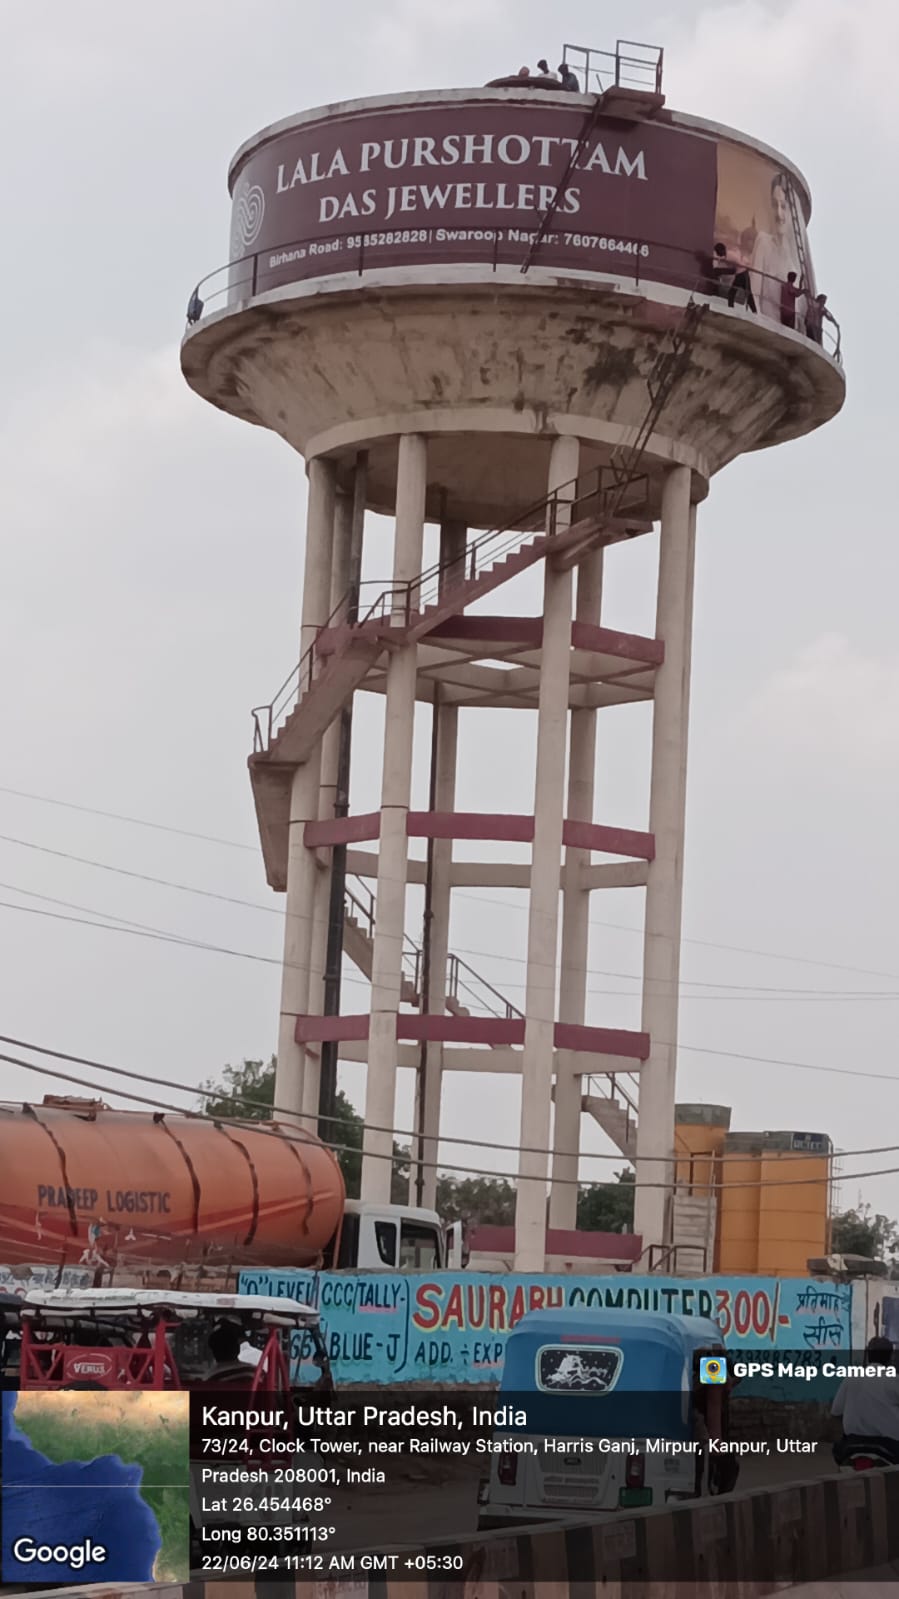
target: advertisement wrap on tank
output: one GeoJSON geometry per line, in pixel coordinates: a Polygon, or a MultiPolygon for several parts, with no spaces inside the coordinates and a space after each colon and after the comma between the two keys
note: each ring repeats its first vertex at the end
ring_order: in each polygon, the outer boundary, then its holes
{"type": "Polygon", "coordinates": [[[707,277],[709,255],[718,236],[748,268],[775,281],[808,253],[802,197],[791,207],[786,190],[796,182],[769,157],[671,122],[597,117],[583,149],[576,149],[585,124],[582,106],[483,100],[473,99],[314,115],[262,138],[239,157],[232,172],[231,300],[304,279],[390,267],[447,263],[523,264],[545,215],[552,217],[532,265],[694,286],[707,277]]]}
{"type": "MultiPolygon", "coordinates": [[[[424,1382],[488,1384],[499,1379],[508,1333],[530,1309],[638,1310],[714,1318],[730,1348],[810,1351],[845,1350],[864,1344],[864,1300],[854,1301],[852,1285],[802,1279],[719,1277],[693,1279],[629,1276],[492,1274],[475,1272],[441,1273],[425,1276],[397,1273],[316,1273],[305,1271],[247,1271],[241,1274],[241,1292],[295,1297],[313,1304],[321,1311],[323,1329],[338,1381],[366,1384],[424,1382]]],[[[743,1391],[753,1391],[747,1378],[743,1391]]]]}

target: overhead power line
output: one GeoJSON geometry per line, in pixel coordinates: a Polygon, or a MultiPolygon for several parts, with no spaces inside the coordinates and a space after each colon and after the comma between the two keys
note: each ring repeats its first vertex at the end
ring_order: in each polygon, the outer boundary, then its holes
{"type": "MultiPolygon", "coordinates": [[[[172,825],[76,803],[53,796],[41,795],[0,784],[0,793],[37,803],[45,804],[211,844],[258,854],[258,846],[172,825]]],[[[734,945],[720,941],[683,936],[682,943],[732,953],[785,962],[799,963],[852,974],[899,982],[899,973],[874,969],[808,956],[734,945]]],[[[526,906],[470,890],[454,890],[460,897],[491,904],[514,912],[526,912],[526,906]]],[[[643,928],[592,918],[590,925],[644,937],[643,928]]]]}
{"type": "MultiPolygon", "coordinates": [[[[454,1165],[442,1161],[420,1159],[410,1153],[365,1151],[374,1158],[389,1160],[392,1164],[409,1161],[419,1167],[476,1176],[497,1177],[516,1182],[534,1181],[544,1183],[548,1178],[454,1165]]],[[[47,1077],[53,1077],[102,1094],[103,1086],[87,1079],[0,1053],[0,1060],[47,1077]]],[[[753,1189],[791,1187],[830,1184],[830,1176],[809,1178],[768,1178],[728,1184],[729,1189],[753,1189]]],[[[215,1117],[223,1125],[243,1129],[250,1127],[262,1134],[287,1142],[308,1143],[308,1137],[304,1138],[283,1127],[273,1130],[246,1118],[215,1117]]],[[[157,1110],[170,1111],[178,1115],[193,1115],[194,1119],[203,1119],[196,1113],[185,1112],[181,1107],[125,1089],[117,1091],[125,1098],[157,1110]]],[[[898,1166],[845,1174],[841,1173],[840,1182],[897,1174],[898,1166]]],[[[672,1189],[673,1181],[641,1181],[628,1185],[635,1188],[672,1189]]],[[[358,1147],[328,1141],[328,1147],[335,1152],[359,1154],[358,1147]]],[[[578,1178],[557,1177],[554,1181],[569,1186],[594,1186],[578,1178]]],[[[152,1085],[152,1079],[143,1079],[152,1085]]]]}
{"type": "MultiPolygon", "coordinates": [[[[284,964],[280,957],[262,955],[130,925],[116,925],[112,922],[92,921],[82,916],[66,914],[0,900],[0,909],[7,909],[67,923],[179,945],[280,967],[284,964]]],[[[673,1047],[683,1052],[712,1055],[720,1058],[834,1075],[842,1075],[861,1080],[872,1080],[899,1083],[899,1076],[892,1073],[881,1073],[757,1055],[704,1046],[694,1046],[681,1042],[659,1041],[665,1047],[673,1047]]],[[[345,975],[342,981],[368,987],[367,980],[345,975]]]]}
{"type": "MultiPolygon", "coordinates": [[[[785,962],[799,963],[852,974],[872,977],[899,982],[899,973],[866,968],[808,956],[765,950],[747,946],[737,946],[724,942],[697,938],[683,935],[681,943],[732,953],[785,962]]],[[[527,906],[481,894],[476,891],[456,889],[461,896],[516,912],[527,913],[527,906]]],[[[643,938],[645,934],[642,927],[591,918],[589,925],[623,932],[643,938]]],[[[663,933],[649,936],[664,937],[663,933]]]]}
{"type": "Polygon", "coordinates": [[[0,842],[5,843],[113,874],[238,906],[280,916],[284,914],[280,907],[225,894],[177,881],[123,867],[119,865],[75,854],[32,841],[0,833],[0,842]]]}
{"type": "Polygon", "coordinates": [[[259,853],[256,846],[154,821],[99,809],[65,800],[54,796],[39,795],[7,786],[0,786],[0,793],[103,818],[167,833],[220,846],[259,853]]]}
{"type": "MultiPolygon", "coordinates": [[[[715,983],[697,980],[680,979],[679,989],[684,999],[709,999],[743,1001],[783,1001],[804,1003],[819,1000],[834,1002],[899,999],[899,990],[881,991],[798,989],[756,984],[715,983]],[[695,994],[684,992],[689,987],[719,990],[723,992],[695,994]]],[[[0,841],[37,851],[111,873],[234,905],[263,911],[284,918],[281,908],[222,894],[192,885],[60,851],[33,842],[0,834],[0,841]]],[[[183,935],[111,913],[64,900],[10,883],[0,883],[0,888],[130,928],[153,934],[163,940],[278,964],[277,957],[264,957],[253,952],[220,949],[190,935],[183,935]]],[[[524,957],[458,946],[455,953],[522,966],[526,964],[524,957]]],[[[587,967],[585,975],[642,983],[641,975],[587,967]]],[[[586,990],[588,994],[598,997],[639,997],[634,991],[593,987],[586,990]]],[[[523,990],[526,985],[516,980],[504,979],[505,987],[523,990]]],[[[347,977],[346,981],[359,983],[363,980],[347,977]]],[[[653,986],[665,988],[664,982],[653,986]]]]}
{"type": "MultiPolygon", "coordinates": [[[[227,1097],[220,1088],[207,1089],[197,1085],[186,1085],[132,1069],[115,1066],[6,1035],[0,1035],[0,1043],[58,1060],[147,1084],[190,1094],[209,1101],[227,1097]]],[[[487,1148],[509,1152],[552,1155],[557,1152],[551,1148],[500,1143],[493,1139],[444,1136],[442,1142],[462,1146],[487,1148]]],[[[267,1116],[296,1117],[297,1111],[241,1094],[239,1103],[253,1109],[265,1111],[267,1116]]],[[[899,1151],[899,1144],[838,1151],[840,1159],[866,1157],[899,1151]]],[[[369,1131],[390,1133],[394,1138],[418,1139],[418,1133],[371,1123],[362,1123],[369,1131]]],[[[598,1159],[619,1162],[628,1158],[620,1154],[562,1151],[562,1158],[569,1158],[576,1154],[585,1159],[598,1159]]],[[[643,1161],[650,1164],[669,1164],[672,1156],[644,1156],[643,1161]]],[[[745,1161],[745,1153],[718,1155],[720,1161],[745,1161]]],[[[342,1125],[341,1118],[335,1116],[315,1117],[336,1125],[342,1125]]],[[[796,1158],[820,1159],[820,1156],[796,1150],[796,1158]]],[[[201,1113],[186,1109],[178,1113],[194,1116],[201,1113]]],[[[698,1153],[694,1158],[701,1160],[706,1157],[698,1153]]],[[[677,1159],[688,1157],[682,1154],[677,1159]]]]}

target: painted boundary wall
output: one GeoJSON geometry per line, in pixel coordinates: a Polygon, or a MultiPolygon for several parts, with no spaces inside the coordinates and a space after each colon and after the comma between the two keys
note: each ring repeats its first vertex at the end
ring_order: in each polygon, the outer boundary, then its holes
{"type": "Polygon", "coordinates": [[[420,1580],[328,1582],[259,1581],[55,1590],[57,1596],[139,1599],[142,1594],[165,1599],[389,1599],[546,1599],[575,1591],[584,1599],[610,1592],[609,1584],[679,1583],[678,1599],[749,1599],[755,1599],[797,1584],[821,1582],[899,1560],[899,1468],[856,1476],[840,1476],[744,1494],[585,1525],[570,1523],[429,1545],[403,1547],[402,1558],[461,1554],[464,1567],[457,1578],[421,1576],[420,1580]]]}
{"type": "MultiPolygon", "coordinates": [[[[495,1384],[500,1376],[508,1333],[528,1310],[542,1308],[620,1308],[714,1317],[732,1349],[788,1351],[817,1355],[864,1347],[868,1306],[863,1287],[802,1278],[716,1277],[691,1279],[617,1274],[610,1276],[533,1275],[450,1272],[431,1275],[392,1273],[324,1273],[268,1270],[242,1272],[239,1285],[245,1293],[293,1297],[313,1303],[321,1312],[323,1328],[338,1384],[495,1384]]],[[[838,1385],[782,1381],[779,1390],[771,1381],[745,1380],[740,1393],[771,1398],[823,1398],[838,1385]]],[[[305,1360],[298,1347],[299,1381],[303,1381],[305,1360]]]]}

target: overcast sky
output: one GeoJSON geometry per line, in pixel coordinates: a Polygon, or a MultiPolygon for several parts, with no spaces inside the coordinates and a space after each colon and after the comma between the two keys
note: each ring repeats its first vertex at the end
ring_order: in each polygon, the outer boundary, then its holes
{"type": "MultiPolygon", "coordinates": [[[[787,153],[809,177],[813,198],[811,237],[819,280],[841,322],[850,393],[843,415],[814,437],[735,463],[716,480],[700,517],[689,790],[679,1097],[732,1104],[734,1127],[823,1130],[847,1151],[891,1142],[899,1108],[899,930],[896,919],[899,672],[896,535],[888,485],[897,432],[892,278],[899,231],[892,202],[899,133],[893,88],[899,15],[891,0],[796,0],[785,4],[539,5],[533,0],[385,0],[376,8],[346,0],[326,33],[320,9],[284,0],[135,5],[5,0],[4,193],[0,638],[0,927],[4,1034],[194,1085],[229,1062],[272,1053],[277,1031],[282,902],[265,887],[246,766],[252,705],[267,699],[292,665],[297,629],[305,502],[304,464],[278,439],[215,412],[186,389],[177,364],[184,309],[193,282],[228,256],[228,157],[254,129],[309,106],[358,95],[475,84],[575,42],[607,48],[619,33],[664,44],[668,104],[740,127],[787,153]],[[252,960],[52,919],[33,910],[78,917],[87,910],[258,957],[252,960]],[[24,847],[26,842],[251,902],[240,907],[125,877],[24,847]],[[14,795],[11,790],[212,836],[214,844],[14,795]]],[[[593,895],[590,1021],[638,1026],[641,895],[593,895]]],[[[526,925],[523,896],[471,892],[456,897],[452,944],[520,1002],[526,925]]],[[[601,718],[598,821],[646,827],[648,716],[635,709],[601,718]]],[[[459,808],[483,809],[490,760],[490,809],[529,810],[529,748],[464,722],[459,808]]],[[[444,1127],[459,1134],[476,1122],[498,1144],[517,1138],[517,1085],[498,1079],[449,1079],[444,1127]]],[[[606,624],[653,631],[653,539],[610,560],[606,624]]],[[[846,1180],[843,1203],[864,1196],[899,1217],[899,1176],[846,1180]]],[[[34,1097],[64,1085],[0,1064],[0,1098],[34,1097]]],[[[899,1154],[846,1160],[847,1172],[899,1166],[899,1154]]],[[[361,1106],[362,1070],[348,1068],[343,1083],[361,1106]]],[[[367,1009],[365,987],[352,986],[343,1009],[367,1009]]],[[[410,1084],[403,1083],[397,1121],[410,1126],[410,1084]]],[[[584,1132],[590,1149],[610,1149],[598,1131],[584,1132]]]]}

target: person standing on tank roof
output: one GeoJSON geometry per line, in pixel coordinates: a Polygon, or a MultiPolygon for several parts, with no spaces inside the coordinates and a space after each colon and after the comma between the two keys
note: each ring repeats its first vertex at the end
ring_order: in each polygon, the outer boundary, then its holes
{"type": "Polygon", "coordinates": [[[567,63],[563,61],[559,64],[558,71],[560,78],[561,88],[566,91],[580,93],[580,85],[577,77],[567,63]]]}

